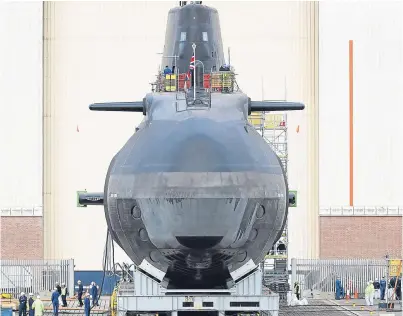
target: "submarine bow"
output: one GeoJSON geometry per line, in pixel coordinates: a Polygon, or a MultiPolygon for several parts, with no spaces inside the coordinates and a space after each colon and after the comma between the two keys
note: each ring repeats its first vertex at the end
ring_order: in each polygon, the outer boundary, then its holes
{"type": "MultiPolygon", "coordinates": [[[[142,112],[145,117],[132,136],[112,160],[108,170],[103,193],[81,195],[80,203],[91,205],[104,205],[106,221],[113,238],[139,268],[169,288],[226,288],[256,268],[272,246],[280,237],[286,221],[288,209],[288,187],[281,161],[263,138],[248,122],[248,115],[253,111],[301,110],[305,107],[300,103],[251,101],[243,92],[234,90],[232,80],[228,86],[223,78],[218,88],[211,79],[205,80],[191,92],[177,82],[166,85],[167,81],[172,79],[169,74],[164,78],[166,87],[149,94],[140,102],[120,102],[90,105],[90,110],[142,112]]],[[[187,72],[192,54],[191,45],[196,42],[196,57],[204,66],[195,70],[220,78],[233,72],[214,73],[224,62],[218,13],[213,9],[196,2],[172,9],[169,13],[163,61],[163,65],[176,66],[175,74],[187,72]],[[178,56],[175,60],[167,59],[167,55],[178,56]]]]}

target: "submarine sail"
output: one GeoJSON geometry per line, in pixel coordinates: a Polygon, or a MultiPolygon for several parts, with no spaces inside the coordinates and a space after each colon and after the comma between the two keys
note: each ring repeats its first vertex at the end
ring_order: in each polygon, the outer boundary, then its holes
{"type": "Polygon", "coordinates": [[[139,268],[161,282],[164,287],[181,289],[230,288],[233,283],[254,270],[281,235],[287,217],[288,205],[288,185],[281,162],[272,149],[247,120],[252,111],[274,111],[301,110],[305,106],[299,103],[274,101],[253,101],[237,87],[234,73],[228,68],[222,68],[224,60],[219,19],[217,10],[196,2],[189,4],[182,2],[180,6],[169,11],[162,68],[175,66],[174,73],[160,73],[151,93],[147,93],[143,101],[127,102],[95,103],[90,106],[90,110],[142,112],[145,118],[124,146],[112,159],[107,174],[103,193],[87,194],[80,199],[80,203],[103,205],[108,226],[114,240],[127,254],[139,268]],[[202,79],[191,90],[186,82],[189,72],[189,63],[195,50],[195,73],[203,71],[202,79]]]}

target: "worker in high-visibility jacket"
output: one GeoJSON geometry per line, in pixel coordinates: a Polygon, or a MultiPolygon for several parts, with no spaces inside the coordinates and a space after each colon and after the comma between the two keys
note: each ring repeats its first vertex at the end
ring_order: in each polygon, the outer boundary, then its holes
{"type": "Polygon", "coordinates": [[[33,304],[33,308],[35,312],[35,316],[43,316],[44,310],[44,305],[42,301],[41,302],[40,297],[39,294],[33,304]]]}
{"type": "Polygon", "coordinates": [[[65,283],[62,283],[61,290],[61,294],[63,305],[61,306],[66,307],[67,307],[67,301],[66,299],[68,294],[69,294],[67,289],[65,283]]]}
{"type": "Polygon", "coordinates": [[[365,297],[366,305],[369,306],[373,306],[374,293],[375,289],[374,291],[373,281],[369,281],[365,290],[365,297]]]}

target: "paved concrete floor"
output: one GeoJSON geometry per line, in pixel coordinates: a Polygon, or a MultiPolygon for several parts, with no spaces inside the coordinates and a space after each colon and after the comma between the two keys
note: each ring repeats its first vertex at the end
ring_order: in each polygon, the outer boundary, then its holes
{"type": "MultiPolygon", "coordinates": [[[[84,315],[84,307],[79,307],[78,300],[72,299],[67,299],[67,307],[65,308],[59,306],[59,314],[67,314],[72,316],[75,315],[84,315]]],[[[99,301],[99,306],[95,306],[95,307],[91,309],[91,315],[93,314],[100,315],[104,315],[108,314],[109,310],[110,302],[110,297],[106,296],[104,297],[102,296],[99,301]]],[[[45,306],[45,314],[49,315],[53,313],[53,308],[51,303],[49,299],[44,299],[43,302],[45,306]]]]}
{"type": "Polygon", "coordinates": [[[365,300],[348,300],[350,301],[342,300],[337,301],[335,300],[324,300],[314,299],[309,301],[308,299],[309,305],[303,306],[297,306],[291,307],[285,306],[281,306],[279,315],[284,316],[302,316],[306,315],[319,316],[333,315],[348,316],[379,316],[383,315],[392,316],[393,314],[398,315],[402,315],[401,306],[400,304],[395,304],[395,311],[378,311],[378,301],[374,302],[374,306],[370,307],[365,306],[365,300]]]}

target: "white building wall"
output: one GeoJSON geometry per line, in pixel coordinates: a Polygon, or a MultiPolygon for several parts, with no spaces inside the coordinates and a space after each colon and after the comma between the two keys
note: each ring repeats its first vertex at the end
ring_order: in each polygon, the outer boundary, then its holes
{"type": "MultiPolygon", "coordinates": [[[[45,257],[75,258],[76,269],[101,269],[101,265],[106,229],[105,217],[100,207],[76,208],[76,190],[102,191],[106,172],[113,155],[119,150],[134,131],[142,116],[128,113],[92,112],[87,109],[91,102],[139,100],[149,91],[159,63],[164,39],[167,13],[177,2],[98,3],[68,2],[48,3],[49,32],[46,46],[49,50],[47,89],[47,102],[51,107],[52,118],[49,126],[52,136],[46,151],[53,166],[46,166],[50,185],[45,207],[45,257]]],[[[228,3],[219,2],[210,4],[219,10],[223,38],[225,47],[231,46],[231,63],[236,67],[241,88],[255,100],[262,99],[262,76],[264,97],[268,99],[283,99],[287,90],[287,99],[309,101],[307,83],[307,61],[310,57],[306,30],[301,31],[301,21],[309,18],[306,4],[294,2],[234,2],[228,3]]],[[[299,207],[290,211],[290,227],[293,256],[307,257],[311,239],[306,237],[312,229],[308,208],[308,194],[313,194],[305,187],[309,180],[308,158],[306,148],[308,143],[309,119],[307,112],[289,113],[290,131],[290,188],[299,190],[299,207]],[[295,131],[300,124],[300,133],[295,131]]],[[[116,261],[127,260],[121,251],[116,257],[116,261]]]]}
{"type": "Polygon", "coordinates": [[[398,1],[358,2],[332,2],[326,1],[319,4],[319,66],[320,166],[320,206],[349,206],[349,40],[354,40],[354,191],[354,206],[388,206],[403,205],[403,200],[401,192],[403,173],[402,161],[403,157],[402,147],[403,127],[401,120],[403,112],[403,78],[402,57],[403,3],[398,1]]]}
{"type": "Polygon", "coordinates": [[[1,81],[0,88],[0,131],[1,147],[0,170],[0,208],[29,208],[42,205],[42,43],[42,2],[0,2],[0,21],[1,65],[0,70],[1,81]]]}

